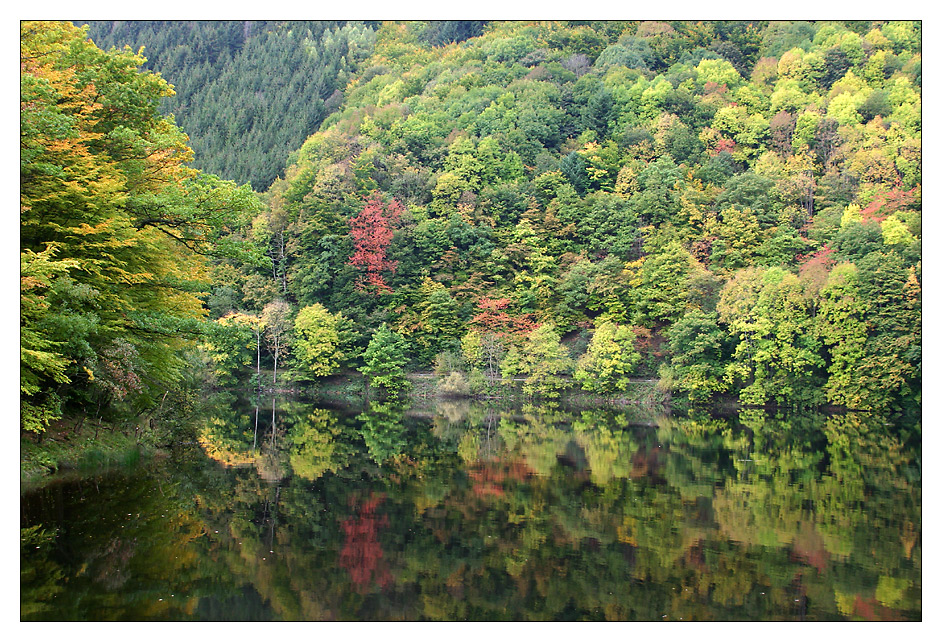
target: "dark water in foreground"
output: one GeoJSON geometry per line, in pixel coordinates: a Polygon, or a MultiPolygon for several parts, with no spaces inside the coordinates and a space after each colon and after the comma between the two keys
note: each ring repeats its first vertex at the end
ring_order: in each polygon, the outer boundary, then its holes
{"type": "Polygon", "coordinates": [[[919,425],[860,415],[777,417],[759,410],[730,417],[703,415],[672,417],[613,411],[499,410],[471,403],[447,403],[421,410],[376,404],[364,409],[326,408],[282,399],[259,410],[224,395],[198,420],[199,442],[158,461],[48,485],[21,497],[21,617],[25,620],[792,620],[921,620],[921,458],[919,425]]]}

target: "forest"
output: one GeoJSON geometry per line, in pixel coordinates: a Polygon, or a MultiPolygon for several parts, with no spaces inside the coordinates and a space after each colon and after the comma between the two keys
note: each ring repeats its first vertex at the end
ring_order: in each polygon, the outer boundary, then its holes
{"type": "Polygon", "coordinates": [[[552,400],[573,392],[618,398],[638,379],[656,379],[659,390],[676,402],[705,405],[724,398],[744,405],[892,411],[921,404],[921,23],[904,21],[758,21],[91,23],[21,22],[21,427],[39,433],[57,422],[146,414],[198,387],[314,388],[339,377],[362,381],[372,396],[405,395],[411,372],[433,372],[439,394],[458,396],[514,394],[552,400]]]}

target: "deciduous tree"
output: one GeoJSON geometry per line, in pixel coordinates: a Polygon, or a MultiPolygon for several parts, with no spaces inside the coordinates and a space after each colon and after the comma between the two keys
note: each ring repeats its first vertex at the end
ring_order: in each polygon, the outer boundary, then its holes
{"type": "Polygon", "coordinates": [[[523,387],[524,394],[554,398],[559,396],[561,389],[568,384],[562,376],[572,371],[573,363],[568,350],[560,341],[560,337],[552,325],[544,324],[530,332],[522,346],[512,346],[504,356],[500,364],[501,374],[506,383],[518,377],[524,377],[523,387]]]}
{"type": "Polygon", "coordinates": [[[398,262],[388,259],[389,247],[402,212],[402,207],[396,199],[386,204],[379,194],[374,194],[367,202],[363,209],[350,221],[350,233],[354,243],[354,250],[349,263],[363,271],[356,284],[359,289],[372,290],[374,294],[392,291],[384,277],[384,273],[394,273],[398,262]]]}
{"type": "Polygon", "coordinates": [[[358,369],[366,377],[368,389],[376,388],[382,396],[397,396],[409,385],[405,375],[404,367],[408,362],[405,343],[400,335],[390,330],[384,322],[374,333],[362,357],[363,365],[358,369]]]}
{"type": "Polygon", "coordinates": [[[279,359],[284,351],[293,327],[290,307],[288,303],[282,299],[276,299],[264,307],[261,316],[261,323],[268,342],[268,346],[274,360],[274,366],[272,384],[276,384],[279,359]]]}
{"type": "Polygon", "coordinates": [[[603,322],[594,332],[586,353],[579,359],[575,370],[574,377],[586,391],[607,394],[626,391],[630,383],[630,377],[641,356],[635,350],[634,342],[636,338],[630,328],[610,322],[603,322]]]}
{"type": "Polygon", "coordinates": [[[300,376],[320,377],[334,374],[345,357],[342,351],[342,327],[346,321],[341,314],[333,315],[322,304],[313,304],[300,310],[294,320],[295,339],[292,348],[295,361],[300,367],[299,372],[300,376]]]}

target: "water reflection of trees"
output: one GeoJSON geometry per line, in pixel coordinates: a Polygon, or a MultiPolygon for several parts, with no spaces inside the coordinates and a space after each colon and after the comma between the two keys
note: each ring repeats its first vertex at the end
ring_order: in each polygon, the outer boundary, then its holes
{"type": "Polygon", "coordinates": [[[65,620],[117,620],[192,619],[205,586],[201,555],[194,544],[205,535],[206,522],[194,507],[193,496],[184,491],[185,482],[166,478],[130,475],[123,470],[109,475],[54,483],[24,497],[21,506],[23,525],[21,532],[21,617],[25,620],[42,619],[65,620]]]}
{"type": "MultiPolygon", "coordinates": [[[[733,420],[708,416],[662,417],[647,425],[626,414],[605,410],[545,412],[535,408],[501,412],[471,404],[447,406],[431,420],[431,432],[407,429],[401,408],[373,404],[356,418],[354,431],[343,433],[322,411],[310,425],[306,450],[319,456],[318,472],[337,476],[355,458],[357,443],[384,472],[373,481],[376,492],[391,491],[377,514],[364,518],[362,506],[338,523],[385,525],[365,541],[372,554],[353,558],[350,539],[335,542],[340,567],[361,558],[360,570],[343,579],[364,594],[364,569],[381,557],[388,566],[371,586],[373,598],[409,588],[411,612],[389,617],[580,618],[660,619],[664,616],[709,619],[887,617],[919,611],[920,539],[918,473],[901,441],[863,415],[780,418],[753,411],[733,420]],[[438,442],[420,444],[419,435],[431,433],[438,442]]],[[[341,583],[318,586],[334,614],[342,608],[341,583]]]]}
{"type": "MultiPolygon", "coordinates": [[[[256,600],[272,617],[288,619],[721,619],[909,619],[921,617],[921,507],[919,455],[896,430],[864,415],[780,417],[754,411],[728,418],[697,414],[680,417],[647,417],[611,410],[498,409],[477,404],[452,404],[428,416],[387,404],[372,404],[357,414],[278,401],[275,420],[261,421],[255,457],[264,452],[283,467],[278,480],[266,481],[256,461],[190,477],[197,500],[196,517],[213,536],[200,540],[199,564],[233,588],[228,599],[256,600]]],[[[227,464],[253,452],[254,409],[221,405],[226,414],[207,419],[200,437],[208,453],[227,464]]],[[[207,596],[193,614],[220,606],[207,596]]]]}

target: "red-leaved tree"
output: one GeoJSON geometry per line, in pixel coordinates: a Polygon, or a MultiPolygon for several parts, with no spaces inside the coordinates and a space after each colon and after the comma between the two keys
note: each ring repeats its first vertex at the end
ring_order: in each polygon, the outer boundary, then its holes
{"type": "Polygon", "coordinates": [[[486,297],[481,297],[476,305],[481,311],[472,318],[471,325],[480,331],[493,333],[501,337],[509,337],[515,335],[524,335],[538,326],[533,314],[523,314],[515,317],[505,311],[511,302],[509,298],[493,299],[486,297]]]}
{"type": "Polygon", "coordinates": [[[358,289],[371,289],[375,294],[392,291],[383,276],[383,272],[394,273],[398,262],[388,259],[387,254],[394,232],[402,213],[402,206],[395,198],[387,205],[378,193],[374,193],[360,212],[350,220],[351,234],[354,244],[354,252],[350,259],[350,264],[362,269],[363,273],[357,280],[356,285],[358,289]]]}
{"type": "Polygon", "coordinates": [[[797,256],[799,267],[799,275],[806,286],[810,286],[813,292],[819,292],[826,282],[829,274],[836,262],[834,249],[825,244],[819,250],[811,254],[797,256]]]}
{"type": "Polygon", "coordinates": [[[799,254],[796,258],[800,266],[800,270],[808,269],[817,265],[822,265],[827,269],[833,267],[836,262],[834,256],[835,250],[824,243],[820,249],[813,253],[809,254],[799,254]]]}
{"type": "Polygon", "coordinates": [[[480,357],[483,361],[488,376],[493,378],[499,375],[499,363],[510,346],[522,344],[527,334],[539,326],[533,314],[511,315],[506,311],[511,301],[507,298],[494,299],[482,296],[477,303],[479,311],[471,320],[470,324],[472,332],[477,333],[481,352],[480,357]]]}
{"type": "Polygon", "coordinates": [[[863,208],[860,212],[861,218],[863,222],[872,221],[880,223],[890,215],[898,211],[911,205],[917,198],[915,189],[907,191],[900,189],[894,189],[877,194],[874,199],[863,208]]]}

